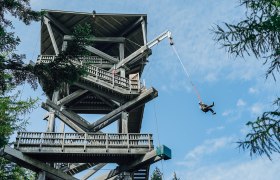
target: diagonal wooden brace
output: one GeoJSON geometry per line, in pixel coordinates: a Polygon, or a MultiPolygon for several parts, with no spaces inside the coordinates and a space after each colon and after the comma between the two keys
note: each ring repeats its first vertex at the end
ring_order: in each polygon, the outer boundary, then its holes
{"type": "Polygon", "coordinates": [[[32,170],[36,172],[40,172],[45,171],[46,173],[46,177],[56,180],[66,180],[64,179],[71,180],[77,180],[77,178],[71,176],[65,173],[60,170],[58,170],[42,162],[32,158],[27,155],[23,154],[23,153],[12,148],[8,146],[5,146],[5,148],[1,150],[1,151],[0,155],[5,158],[18,164],[24,167],[32,170]]]}
{"type": "Polygon", "coordinates": [[[114,121],[118,119],[118,118],[121,114],[121,112],[125,111],[129,112],[129,111],[134,109],[140,106],[157,97],[158,93],[154,88],[151,88],[147,90],[134,99],[130,101],[119,107],[113,111],[103,117],[90,125],[89,127],[91,131],[95,132],[98,131],[113,122],[110,121],[114,121]],[[111,123],[106,123],[109,122],[111,123]]]}

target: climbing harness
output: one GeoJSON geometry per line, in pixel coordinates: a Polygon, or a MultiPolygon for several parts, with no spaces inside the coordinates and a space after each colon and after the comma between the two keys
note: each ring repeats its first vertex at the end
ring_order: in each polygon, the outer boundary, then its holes
{"type": "Polygon", "coordinates": [[[177,51],[173,41],[172,37],[169,37],[170,42],[170,46],[172,46],[172,48],[178,59],[184,71],[192,86],[195,93],[196,93],[197,97],[201,103],[202,101],[202,100],[198,90],[193,82],[189,73],[183,64],[181,59],[177,51]]]}

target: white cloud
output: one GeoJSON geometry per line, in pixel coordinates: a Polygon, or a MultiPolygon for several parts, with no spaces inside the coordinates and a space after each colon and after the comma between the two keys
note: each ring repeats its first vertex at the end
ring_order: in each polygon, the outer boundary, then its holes
{"type": "MultiPolygon", "coordinates": [[[[198,1],[192,2],[191,6],[186,0],[182,5],[186,8],[177,8],[173,6],[168,10],[173,16],[167,16],[163,21],[161,13],[155,15],[152,20],[157,19],[157,23],[159,23],[162,28],[167,27],[172,32],[177,51],[181,58],[184,65],[189,72],[194,81],[200,81],[215,82],[223,80],[228,80],[231,73],[238,72],[231,78],[240,80],[254,78],[258,72],[252,62],[245,62],[239,59],[238,62],[228,58],[228,54],[223,50],[219,49],[218,45],[216,45],[213,39],[213,35],[209,29],[213,26],[215,22],[222,20],[232,19],[233,15],[240,14],[242,9],[235,8],[234,3],[231,7],[228,2],[224,2],[211,0],[207,4],[207,6],[203,6],[203,2],[198,1]],[[217,10],[209,11],[210,7],[217,10]],[[182,22],[182,17],[186,17],[182,22]]],[[[182,88],[177,85],[180,81],[185,81],[184,73],[178,62],[176,55],[172,53],[172,49],[163,41],[160,45],[163,53],[156,53],[157,50],[155,46],[153,57],[151,57],[152,61],[156,61],[158,59],[162,60],[157,64],[166,80],[172,87],[182,88]],[[170,81],[173,76],[176,81],[170,81]],[[167,78],[165,74],[169,74],[167,78]],[[177,66],[175,70],[174,66],[177,66]]],[[[160,33],[160,30],[153,31],[153,27],[158,27],[154,24],[151,28],[151,32],[156,33],[151,35],[152,39],[160,33]]],[[[156,74],[157,78],[162,75],[156,74]]]]}
{"type": "Polygon", "coordinates": [[[192,150],[186,154],[185,159],[183,162],[179,162],[176,164],[181,165],[182,165],[190,167],[194,166],[199,163],[201,159],[205,156],[215,152],[225,147],[226,147],[233,142],[233,137],[221,137],[223,138],[212,139],[204,141],[202,144],[196,147],[192,150]]]}
{"type": "Polygon", "coordinates": [[[205,78],[205,80],[209,82],[213,82],[218,80],[217,75],[216,73],[208,73],[205,78]]]}
{"type": "Polygon", "coordinates": [[[250,94],[257,94],[259,92],[258,89],[251,87],[250,87],[248,91],[250,94]]]}
{"type": "Polygon", "coordinates": [[[272,162],[267,159],[259,158],[258,159],[245,161],[241,162],[229,161],[229,162],[212,165],[206,166],[198,166],[189,170],[184,171],[180,171],[176,174],[183,180],[189,179],[210,180],[248,180],[278,180],[280,176],[279,168],[280,164],[279,158],[272,162]]]}
{"type": "Polygon", "coordinates": [[[223,116],[229,116],[232,112],[232,110],[227,110],[223,112],[222,115],[223,116]]]}
{"type": "Polygon", "coordinates": [[[214,132],[223,130],[225,127],[223,126],[219,126],[217,127],[208,129],[206,132],[208,134],[210,134],[214,132]]]}
{"type": "Polygon", "coordinates": [[[247,126],[244,125],[240,130],[241,135],[245,136],[244,137],[248,134],[251,129],[247,126]]]}
{"type": "Polygon", "coordinates": [[[262,104],[258,103],[256,103],[252,105],[250,109],[252,114],[252,115],[256,116],[254,115],[259,115],[263,112],[263,108],[264,108],[262,104]]]}
{"type": "Polygon", "coordinates": [[[244,100],[240,99],[238,99],[236,106],[239,107],[247,105],[246,104],[246,102],[244,100]]]}

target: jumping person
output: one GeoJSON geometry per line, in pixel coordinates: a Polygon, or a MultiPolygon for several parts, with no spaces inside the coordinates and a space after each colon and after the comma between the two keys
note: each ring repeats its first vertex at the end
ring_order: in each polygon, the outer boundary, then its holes
{"type": "Polygon", "coordinates": [[[215,111],[211,108],[214,106],[214,101],[212,105],[209,105],[209,106],[200,101],[199,103],[200,107],[201,110],[206,113],[207,112],[209,111],[212,112],[213,115],[217,114],[215,113],[217,112],[213,112],[215,111]]]}

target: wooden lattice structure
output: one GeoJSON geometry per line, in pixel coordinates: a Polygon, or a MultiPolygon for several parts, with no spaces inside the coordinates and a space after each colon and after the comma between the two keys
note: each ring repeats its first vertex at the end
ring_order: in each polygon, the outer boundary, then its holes
{"type": "Polygon", "coordinates": [[[73,40],[71,33],[75,25],[87,23],[93,27],[92,46],[88,45],[83,48],[91,52],[91,56],[83,57],[82,61],[72,60],[73,63],[88,63],[86,76],[82,77],[76,82],[48,95],[48,100],[41,105],[49,114],[44,118],[48,121],[47,132],[19,132],[13,148],[5,147],[2,151],[3,156],[23,166],[39,172],[39,179],[76,179],[74,175],[85,170],[89,170],[82,179],[87,179],[108,163],[114,163],[118,164],[117,168],[94,179],[148,179],[150,165],[162,159],[171,159],[171,150],[164,146],[154,147],[152,134],[141,134],[141,127],[145,104],[158,96],[157,91],[153,88],[147,88],[139,81],[148,57],[151,53],[151,47],[171,34],[167,31],[151,42],[147,42],[147,16],[143,14],[106,14],[67,12],[47,10],[42,20],[41,37],[41,53],[38,57],[37,63],[50,63],[62,51],[67,47],[67,42],[73,40]],[[118,123],[117,133],[105,133],[101,130],[114,122],[118,123]],[[100,114],[105,115],[98,120],[93,121],[82,118],[81,114],[100,114]],[[65,133],[65,124],[74,131],[65,133]],[[61,126],[60,130],[55,129],[55,125],[60,120],[61,126]]]}

